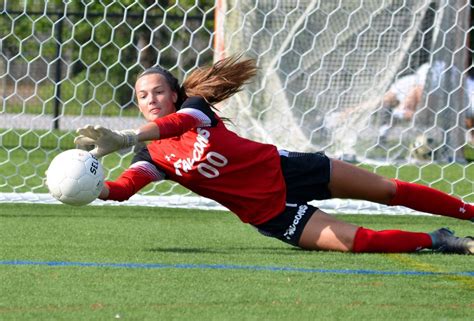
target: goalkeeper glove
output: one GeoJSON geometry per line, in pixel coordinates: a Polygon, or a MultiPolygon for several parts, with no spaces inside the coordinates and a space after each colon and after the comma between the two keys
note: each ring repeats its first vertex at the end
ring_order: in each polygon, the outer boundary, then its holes
{"type": "Polygon", "coordinates": [[[89,152],[96,157],[99,158],[106,155],[124,148],[135,146],[138,143],[137,130],[126,130],[116,131],[100,126],[85,125],[87,126],[80,128],[76,131],[79,135],[74,139],[74,143],[80,148],[86,149],[90,145],[95,147],[89,152]]]}

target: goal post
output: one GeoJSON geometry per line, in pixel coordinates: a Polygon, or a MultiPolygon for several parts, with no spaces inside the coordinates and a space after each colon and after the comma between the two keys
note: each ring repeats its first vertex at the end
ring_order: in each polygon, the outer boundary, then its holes
{"type": "MultiPolygon", "coordinates": [[[[246,137],[296,151],[324,151],[330,156],[347,160],[381,174],[433,186],[474,203],[474,165],[465,154],[474,151],[474,138],[465,121],[474,102],[474,94],[466,89],[467,70],[472,63],[472,46],[467,38],[474,33],[472,23],[473,0],[426,0],[414,1],[392,0],[293,0],[114,1],[108,2],[51,0],[43,2],[5,1],[0,6],[0,175],[0,202],[23,201],[50,202],[44,182],[44,172],[52,158],[64,149],[73,148],[74,129],[87,124],[99,124],[117,129],[136,127],[143,123],[133,100],[133,80],[138,72],[154,64],[167,68],[181,80],[194,68],[233,54],[241,54],[256,60],[259,68],[257,77],[239,93],[219,106],[223,116],[232,119],[231,129],[246,137]],[[412,100],[408,100],[413,88],[422,88],[412,100]]],[[[170,182],[161,182],[144,188],[129,204],[169,206],[218,207],[215,203],[205,200],[170,182]]],[[[336,212],[401,212],[366,202],[348,200],[333,200],[317,204],[322,208],[336,212]]],[[[132,150],[102,158],[108,179],[113,179],[130,164],[132,150]]]]}

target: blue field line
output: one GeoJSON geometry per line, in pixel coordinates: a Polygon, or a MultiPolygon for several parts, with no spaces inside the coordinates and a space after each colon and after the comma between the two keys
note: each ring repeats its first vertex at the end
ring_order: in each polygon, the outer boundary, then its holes
{"type": "Polygon", "coordinates": [[[106,263],[84,262],[46,261],[46,262],[15,260],[13,261],[0,261],[0,265],[23,266],[40,266],[63,267],[98,267],[134,269],[203,269],[226,270],[272,271],[277,272],[324,273],[332,274],[367,275],[407,275],[430,276],[463,276],[474,277],[474,271],[458,272],[441,272],[419,271],[392,271],[370,270],[361,269],[357,270],[347,269],[328,269],[306,268],[266,266],[226,265],[228,264],[172,264],[150,263],[106,263]]]}

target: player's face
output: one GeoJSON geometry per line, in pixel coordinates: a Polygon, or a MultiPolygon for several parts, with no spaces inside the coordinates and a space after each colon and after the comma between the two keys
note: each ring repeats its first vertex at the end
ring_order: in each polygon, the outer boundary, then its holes
{"type": "Polygon", "coordinates": [[[140,77],[135,84],[135,89],[139,108],[145,119],[149,121],[153,121],[158,118],[160,118],[169,114],[176,112],[175,104],[177,100],[177,92],[172,91],[167,81],[162,75],[156,73],[154,74],[150,74],[140,77]]]}

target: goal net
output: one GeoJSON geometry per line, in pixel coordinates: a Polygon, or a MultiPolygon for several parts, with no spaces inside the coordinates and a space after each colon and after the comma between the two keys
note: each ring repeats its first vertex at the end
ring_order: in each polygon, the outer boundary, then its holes
{"type": "MultiPolygon", "coordinates": [[[[474,200],[474,166],[467,161],[474,159],[471,134],[466,121],[470,114],[472,93],[467,88],[467,72],[471,59],[468,37],[472,34],[470,1],[440,0],[407,1],[399,0],[303,0],[299,1],[239,0],[157,2],[153,1],[55,1],[37,2],[3,1],[0,5],[0,88],[0,201],[52,202],[44,183],[44,172],[52,158],[62,150],[73,148],[74,129],[87,124],[99,124],[116,129],[135,127],[143,123],[133,100],[134,75],[145,68],[157,64],[167,68],[181,80],[196,67],[231,54],[239,54],[256,59],[259,69],[257,78],[241,92],[219,106],[223,115],[232,120],[231,129],[248,138],[275,144],[280,148],[299,151],[324,151],[330,156],[347,160],[381,174],[434,186],[470,201],[474,200]]],[[[146,187],[129,203],[142,205],[212,207],[219,206],[169,182],[163,182],[146,187]]],[[[334,200],[318,204],[326,210],[358,212],[389,210],[366,202],[334,200]]],[[[132,150],[103,158],[108,180],[115,178],[129,165],[132,150]]]]}

